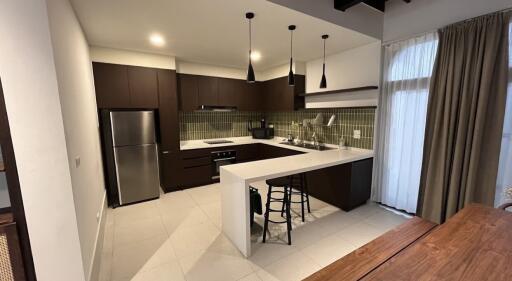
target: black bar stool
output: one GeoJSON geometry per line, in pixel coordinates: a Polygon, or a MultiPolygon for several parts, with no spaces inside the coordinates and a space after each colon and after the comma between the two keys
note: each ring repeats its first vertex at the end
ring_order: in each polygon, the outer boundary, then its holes
{"type": "MultiPolygon", "coordinates": [[[[304,213],[305,211],[305,207],[304,205],[306,202],[307,206],[308,213],[311,213],[310,207],[309,194],[306,175],[304,172],[299,174],[290,176],[290,185],[288,197],[289,196],[288,201],[292,204],[301,204],[301,210],[302,222],[305,222],[305,217],[304,213]],[[300,200],[296,201],[292,201],[292,195],[300,195],[300,200]],[[294,191],[294,189],[297,190],[298,191],[294,191]]],[[[282,208],[282,212],[284,212],[284,205],[282,208]]]]}
{"type": "Polygon", "coordinates": [[[288,245],[291,245],[291,232],[292,228],[291,224],[290,199],[289,195],[291,188],[291,178],[287,177],[280,178],[272,179],[266,181],[268,188],[266,207],[264,217],[263,244],[266,240],[266,236],[268,229],[268,223],[270,222],[279,224],[286,223],[287,225],[288,245]],[[277,212],[282,214],[280,215],[286,214],[285,221],[274,221],[269,218],[271,212],[277,212]],[[272,209],[270,204],[274,202],[281,202],[282,206],[281,210],[272,209]],[[273,197],[274,194],[282,194],[282,197],[273,197]],[[276,190],[274,189],[282,186],[283,190],[276,190]]]}

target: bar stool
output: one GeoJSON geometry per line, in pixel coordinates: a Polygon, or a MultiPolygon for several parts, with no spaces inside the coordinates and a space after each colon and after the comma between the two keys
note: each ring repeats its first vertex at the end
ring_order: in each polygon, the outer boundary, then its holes
{"type": "Polygon", "coordinates": [[[266,207],[264,218],[263,243],[267,242],[266,241],[266,236],[268,229],[268,223],[270,222],[279,224],[286,223],[287,227],[288,245],[291,245],[291,232],[292,228],[291,223],[291,217],[289,197],[291,179],[288,177],[282,177],[280,178],[272,179],[266,181],[268,188],[266,207]],[[276,212],[281,213],[282,217],[284,212],[286,215],[284,221],[274,221],[269,218],[271,212],[276,212]],[[281,210],[272,209],[270,204],[276,202],[281,202],[282,206],[281,210]],[[276,194],[282,194],[282,197],[272,197],[276,194]],[[274,189],[282,186],[283,190],[276,190],[274,189]]]}
{"type": "MultiPolygon", "coordinates": [[[[310,207],[309,194],[306,175],[304,172],[299,174],[290,176],[290,185],[288,197],[289,196],[288,201],[292,204],[301,204],[301,212],[302,222],[305,222],[305,217],[304,213],[305,211],[305,207],[304,205],[306,202],[307,206],[308,213],[311,213],[310,207]],[[296,201],[292,201],[292,195],[300,195],[300,200],[296,201]],[[298,191],[294,191],[294,189],[297,190],[298,191]]],[[[281,210],[284,212],[284,205],[281,210]]]]}

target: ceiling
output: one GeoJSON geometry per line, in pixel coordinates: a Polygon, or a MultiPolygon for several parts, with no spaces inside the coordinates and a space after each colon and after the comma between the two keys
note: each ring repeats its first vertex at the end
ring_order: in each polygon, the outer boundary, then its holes
{"type": "Polygon", "coordinates": [[[376,41],[376,39],[264,0],[93,0],[71,0],[90,45],[123,49],[176,56],[177,60],[181,60],[228,67],[246,68],[248,56],[248,26],[244,12],[251,11],[257,15],[253,20],[253,49],[259,51],[263,57],[253,65],[259,71],[287,63],[289,59],[289,46],[290,36],[286,26],[293,24],[297,25],[297,29],[294,33],[294,60],[299,61],[308,61],[322,57],[322,34],[330,34],[327,44],[327,53],[332,54],[376,41]],[[167,45],[161,47],[156,47],[150,44],[148,38],[153,33],[158,33],[164,36],[167,45]]]}

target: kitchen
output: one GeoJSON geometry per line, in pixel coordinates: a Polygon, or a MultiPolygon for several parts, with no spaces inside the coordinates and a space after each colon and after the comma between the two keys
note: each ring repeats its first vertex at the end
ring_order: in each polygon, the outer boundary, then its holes
{"type": "MultiPolygon", "coordinates": [[[[118,213],[140,209],[150,213],[158,209],[166,232],[172,236],[182,231],[194,238],[193,230],[208,233],[211,220],[223,238],[235,244],[241,254],[256,262],[272,251],[276,257],[292,253],[283,246],[306,248],[314,258],[305,273],[312,274],[319,264],[324,266],[367,240],[347,235],[338,246],[344,249],[338,253],[316,253],[325,246],[315,248],[314,244],[341,231],[345,225],[357,225],[356,214],[361,213],[361,222],[372,216],[371,222],[387,218],[388,224],[364,224],[370,238],[404,221],[408,218],[375,205],[366,206],[371,191],[373,139],[379,80],[380,47],[378,40],[284,9],[277,10],[271,3],[258,3],[249,27],[246,5],[233,5],[229,24],[238,24],[241,30],[236,42],[246,54],[251,51],[247,36],[255,34],[250,40],[261,57],[250,58],[255,71],[255,82],[248,83],[247,70],[225,67],[230,62],[222,61],[217,65],[186,61],[176,57],[173,66],[168,57],[93,46],[91,52],[98,111],[111,113],[151,109],[154,113],[160,183],[162,194],[153,189],[137,199],[123,201],[119,194],[132,194],[128,189],[152,184],[141,182],[133,167],[115,162],[105,173],[112,183],[107,187],[110,206],[128,205],[113,209],[114,221],[118,213]],[[294,194],[290,201],[292,227],[291,242],[286,239],[288,232],[269,222],[266,245],[262,241],[268,188],[264,180],[303,173],[307,184],[307,201],[294,194]],[[224,167],[242,168],[248,164],[247,171],[261,171],[256,180],[243,181],[242,187],[227,192],[224,174],[224,167]],[[180,210],[163,202],[202,193],[211,195],[196,200],[208,203],[189,206],[180,210]],[[283,30],[273,31],[275,22],[263,22],[267,10],[284,23],[283,30]],[[260,212],[256,214],[248,202],[250,188],[258,199],[260,212]],[[141,62],[159,61],[163,68],[126,64],[137,59],[141,62]],[[320,88],[325,43],[326,85],[320,88]],[[275,36],[288,38],[279,44],[262,43],[275,36]],[[319,232],[309,232],[318,225],[328,224],[332,220],[332,225],[319,232]],[[322,39],[323,32],[331,32],[331,37],[322,39]],[[161,199],[135,204],[129,204],[156,198],[161,199]],[[244,229],[242,237],[238,233],[240,226],[244,229]],[[275,65],[278,60],[280,65],[268,68],[264,65],[275,65]],[[295,19],[285,24],[287,16],[295,19]],[[307,48],[313,42],[318,48],[307,48]],[[287,24],[297,24],[294,30],[287,24]]],[[[114,229],[119,229],[110,242],[114,244],[111,276],[113,280],[146,272],[152,267],[136,264],[128,270],[129,258],[120,258],[115,245],[128,226],[114,223],[114,229]]],[[[189,258],[206,247],[211,237],[197,237],[192,246],[185,239],[170,238],[178,260],[189,258]]],[[[116,140],[113,122],[101,126],[108,129],[103,135],[116,140]]],[[[267,257],[261,267],[276,264],[282,259],[267,257]]],[[[143,232],[136,241],[145,241],[157,234],[143,232]]],[[[231,273],[236,276],[251,273],[244,262],[243,271],[231,273]]],[[[151,222],[141,219],[138,228],[149,222],[148,227],[162,229],[151,222]]],[[[129,249],[137,246],[123,243],[121,249],[129,249]]],[[[248,59],[242,57],[238,64],[245,65],[248,59]]],[[[187,277],[194,279],[195,270],[191,270],[187,277]]],[[[138,128],[139,121],[127,127],[138,128]]],[[[158,45],[152,45],[150,49],[158,51],[158,45]]],[[[299,255],[308,261],[312,257],[299,255]]],[[[122,159],[122,154],[112,157],[122,159]]]]}
{"type": "Polygon", "coordinates": [[[391,0],[387,1],[307,0],[155,0],[151,1],[51,0],[23,0],[0,4],[0,37],[19,39],[0,42],[0,255],[9,267],[5,271],[0,262],[0,277],[8,280],[97,281],[154,280],[384,280],[433,278],[449,272],[459,281],[488,275],[493,280],[507,280],[499,273],[508,271],[502,255],[494,255],[497,270],[485,269],[490,253],[507,253],[511,218],[505,211],[510,205],[512,179],[506,172],[512,164],[510,141],[512,100],[504,102],[511,79],[502,63],[512,32],[508,0],[479,1],[473,0],[391,0]],[[475,59],[469,50],[482,39],[487,54],[475,59]],[[450,41],[450,31],[475,36],[473,40],[450,41]],[[442,84],[460,79],[461,90],[442,84]],[[453,263],[468,270],[456,272],[444,265],[453,263]],[[446,52],[456,49],[459,55],[452,60],[446,52]],[[472,25],[485,26],[479,37],[472,25]],[[456,100],[462,107],[442,107],[456,100]],[[480,79],[465,79],[460,70],[480,79]]]}

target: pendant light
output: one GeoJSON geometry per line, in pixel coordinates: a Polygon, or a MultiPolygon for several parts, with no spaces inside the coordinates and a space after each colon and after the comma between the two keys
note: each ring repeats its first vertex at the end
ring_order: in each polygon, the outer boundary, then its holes
{"type": "Polygon", "coordinates": [[[327,88],[327,83],[325,73],[325,57],[326,43],[326,39],[330,38],[329,37],[329,35],[322,35],[322,38],[324,42],[323,59],[323,71],[321,80],[320,84],[320,88],[327,88]]]}
{"type": "Polygon", "coordinates": [[[295,25],[291,25],[287,27],[290,31],[291,36],[290,45],[290,66],[288,78],[288,85],[293,86],[295,85],[295,82],[294,75],[292,67],[293,67],[293,32],[296,28],[296,26],[295,25]]]}
{"type": "Polygon", "coordinates": [[[254,13],[250,12],[249,12],[247,13],[246,14],[246,18],[248,19],[249,23],[249,63],[247,75],[247,82],[250,83],[254,83],[255,81],[255,76],[254,69],[253,69],[251,56],[252,52],[252,36],[251,21],[254,17],[254,13]]]}

